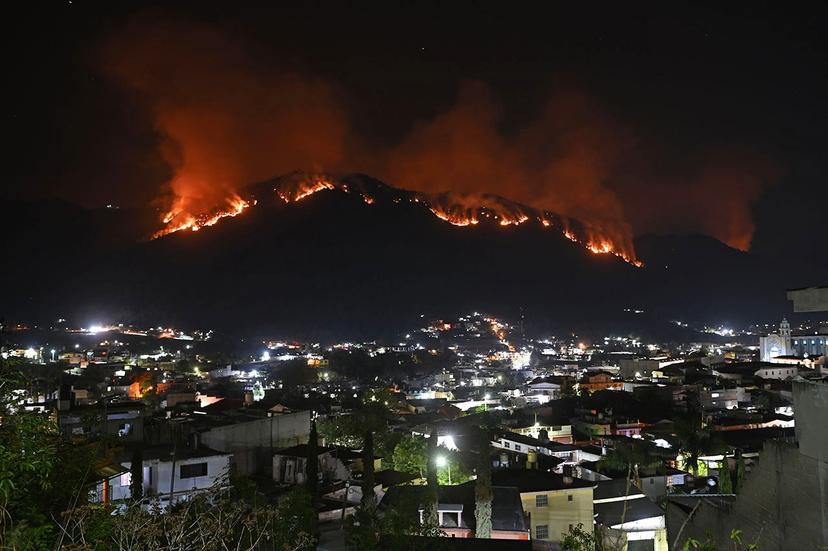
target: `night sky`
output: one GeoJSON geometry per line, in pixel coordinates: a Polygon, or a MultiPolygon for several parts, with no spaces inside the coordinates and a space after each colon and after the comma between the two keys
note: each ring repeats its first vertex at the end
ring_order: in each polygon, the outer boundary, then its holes
{"type": "Polygon", "coordinates": [[[33,6],[7,23],[7,132],[13,143],[4,193],[23,199],[62,198],[87,207],[163,205],[197,187],[188,204],[204,208],[239,186],[296,168],[369,172],[395,185],[428,191],[491,192],[632,234],[705,233],[738,247],[783,260],[820,256],[817,237],[825,235],[828,170],[826,166],[826,52],[818,15],[801,9],[766,11],[717,5],[641,4],[612,7],[545,4],[542,12],[505,4],[454,3],[437,7],[422,3],[384,4],[348,9],[323,3],[306,3],[304,8],[276,3],[266,8],[240,7],[225,3],[120,3],[116,6],[76,1],[33,6]]]}

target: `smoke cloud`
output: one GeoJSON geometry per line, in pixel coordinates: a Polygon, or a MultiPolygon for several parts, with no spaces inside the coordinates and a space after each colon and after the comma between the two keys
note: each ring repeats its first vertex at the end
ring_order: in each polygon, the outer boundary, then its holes
{"type": "Polygon", "coordinates": [[[142,18],[133,21],[110,38],[105,49],[104,65],[108,72],[128,85],[149,102],[161,140],[158,146],[174,173],[167,191],[173,212],[195,214],[223,206],[234,197],[238,187],[299,168],[319,170],[337,165],[344,158],[344,146],[349,126],[345,112],[340,108],[329,82],[289,72],[267,70],[255,63],[253,53],[227,33],[208,27],[142,18]]]}
{"type": "Polygon", "coordinates": [[[159,146],[173,173],[164,197],[174,215],[197,214],[226,206],[244,185],[291,171],[366,171],[396,186],[427,192],[450,191],[470,197],[484,193],[495,194],[582,221],[595,235],[610,241],[618,251],[633,251],[633,234],[650,231],[699,232],[711,235],[737,248],[748,249],[753,232],[751,206],[776,174],[771,165],[745,153],[720,152],[683,165],[672,160],[684,156],[654,146],[585,95],[573,91],[552,94],[535,118],[521,128],[503,131],[506,110],[484,82],[461,82],[454,107],[429,119],[417,122],[399,143],[368,149],[355,144],[368,143],[355,130],[332,82],[278,66],[273,60],[258,64],[258,53],[225,29],[140,17],[107,39],[103,61],[106,71],[132,89],[150,104],[160,138],[159,146]]]}

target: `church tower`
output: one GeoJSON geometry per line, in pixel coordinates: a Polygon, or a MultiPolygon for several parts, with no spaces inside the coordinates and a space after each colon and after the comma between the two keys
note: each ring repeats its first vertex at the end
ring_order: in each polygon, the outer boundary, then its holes
{"type": "Polygon", "coordinates": [[[780,336],[784,346],[784,355],[790,354],[792,350],[791,345],[791,330],[790,325],[786,318],[783,317],[783,319],[780,325],[780,336]]]}

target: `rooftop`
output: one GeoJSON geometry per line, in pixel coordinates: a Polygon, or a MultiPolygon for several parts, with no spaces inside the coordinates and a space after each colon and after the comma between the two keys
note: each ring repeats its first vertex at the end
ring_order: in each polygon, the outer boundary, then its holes
{"type": "Polygon", "coordinates": [[[532,469],[503,469],[492,472],[492,483],[501,486],[511,486],[516,488],[522,493],[549,491],[559,491],[590,488],[594,488],[596,483],[575,478],[569,483],[565,482],[563,475],[532,469]]]}

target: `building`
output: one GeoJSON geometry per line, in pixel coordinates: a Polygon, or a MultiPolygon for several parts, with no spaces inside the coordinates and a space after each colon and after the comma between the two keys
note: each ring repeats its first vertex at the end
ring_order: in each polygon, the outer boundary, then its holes
{"type": "MultiPolygon", "coordinates": [[[[441,531],[451,538],[474,538],[476,534],[475,503],[475,480],[463,484],[451,486],[440,486],[438,496],[438,523],[441,531]]],[[[498,485],[493,478],[491,519],[492,523],[491,538],[506,540],[530,540],[527,520],[522,504],[521,496],[516,488],[498,485]]],[[[380,512],[394,510],[398,513],[418,515],[421,523],[424,519],[427,487],[419,485],[391,487],[380,502],[380,512]]]]}
{"type": "Polygon", "coordinates": [[[605,371],[601,371],[596,373],[588,375],[584,381],[578,383],[579,389],[585,390],[591,393],[601,390],[623,390],[623,382],[613,380],[613,375],[605,371]]]}
{"type": "MultiPolygon", "coordinates": [[[[143,449],[142,467],[143,496],[148,505],[156,502],[163,508],[169,507],[171,497],[173,504],[190,499],[198,493],[222,487],[227,484],[232,455],[203,447],[194,449],[182,448],[174,449],[170,444],[143,449]]],[[[104,502],[124,500],[131,498],[131,456],[120,462],[125,471],[99,483],[92,495],[92,502],[104,502]]]]}
{"type": "Polygon", "coordinates": [[[778,333],[772,333],[766,336],[760,337],[760,355],[762,361],[770,361],[774,358],[780,356],[813,357],[828,356],[828,331],[819,331],[812,334],[792,335],[790,324],[784,317],[778,333]]]}
{"type": "Polygon", "coordinates": [[[647,379],[651,378],[654,371],[661,371],[665,367],[673,364],[682,363],[683,359],[675,359],[664,356],[662,357],[627,359],[622,359],[619,363],[619,374],[624,378],[643,378],[647,379]]]}
{"type": "Polygon", "coordinates": [[[67,389],[62,387],[59,394],[57,418],[59,428],[64,435],[78,439],[95,437],[105,435],[116,437],[121,441],[140,442],[144,441],[144,421],[146,406],[143,402],[137,401],[111,402],[105,399],[93,405],[77,405],[74,388],[68,396],[67,389]]]}
{"type": "MultiPolygon", "coordinates": [[[[272,466],[273,480],[278,483],[290,485],[306,483],[306,479],[308,455],[308,444],[301,444],[292,447],[280,450],[274,454],[272,466]]],[[[317,450],[317,474],[320,480],[325,479],[345,480],[349,478],[350,473],[343,463],[334,459],[330,449],[319,446],[317,450]]]]}
{"type": "Polygon", "coordinates": [[[667,497],[667,523],[670,541],[678,541],[678,549],[689,538],[705,541],[708,537],[723,547],[730,544],[730,534],[733,529],[740,529],[745,546],[755,544],[762,550],[812,550],[825,549],[828,544],[828,486],[824,483],[828,465],[828,434],[825,430],[825,421],[828,417],[828,384],[803,381],[793,381],[796,444],[787,437],[766,440],[757,461],[751,469],[736,496],[730,496],[726,503],[721,497],[702,494],[667,497]]]}
{"type": "Polygon", "coordinates": [[[669,551],[668,541],[664,511],[632,483],[625,478],[598,482],[594,495],[595,523],[602,526],[602,536],[606,542],[611,544],[612,548],[621,548],[625,542],[627,551],[669,551]]]}
{"type": "Polygon", "coordinates": [[[750,393],[746,391],[743,387],[737,386],[736,388],[728,389],[724,388],[720,389],[699,389],[699,395],[700,404],[703,409],[733,409],[738,407],[740,403],[748,403],[751,399],[750,393]]]}
{"type": "Polygon", "coordinates": [[[539,540],[552,545],[560,542],[567,532],[581,523],[586,531],[592,532],[593,520],[593,493],[596,483],[575,478],[570,474],[560,475],[533,469],[503,469],[492,472],[492,484],[517,488],[523,508],[529,515],[529,523],[533,540],[539,540]]]}
{"type": "Polygon", "coordinates": [[[754,375],[763,379],[775,379],[786,380],[795,377],[798,372],[798,367],[781,364],[772,366],[763,367],[755,371],[754,375]]]}

